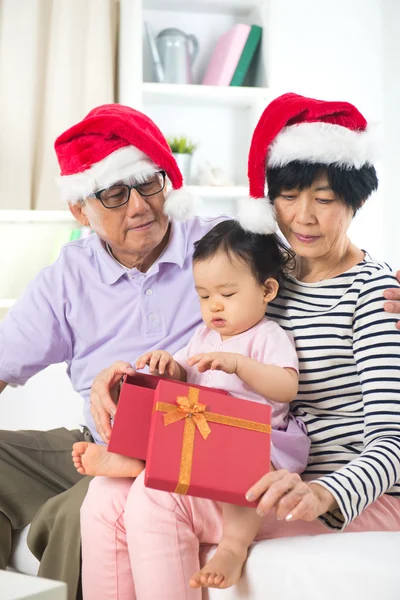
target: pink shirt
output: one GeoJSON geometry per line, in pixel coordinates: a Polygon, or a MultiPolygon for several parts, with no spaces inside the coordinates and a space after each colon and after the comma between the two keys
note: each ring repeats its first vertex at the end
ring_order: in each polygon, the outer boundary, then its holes
{"type": "Polygon", "coordinates": [[[174,356],[175,360],[187,371],[187,382],[204,386],[223,389],[233,396],[260,403],[268,403],[272,408],[272,428],[277,429],[286,428],[289,409],[289,403],[279,403],[263,397],[241,381],[239,377],[218,370],[199,373],[196,366],[190,367],[187,363],[188,358],[198,353],[219,352],[238,353],[264,364],[276,365],[285,368],[292,368],[298,372],[298,360],[293,340],[289,336],[277,323],[264,317],[257,325],[242,333],[225,340],[221,340],[221,335],[217,332],[208,328],[203,324],[198,328],[186,347],[177,352],[174,356]]]}

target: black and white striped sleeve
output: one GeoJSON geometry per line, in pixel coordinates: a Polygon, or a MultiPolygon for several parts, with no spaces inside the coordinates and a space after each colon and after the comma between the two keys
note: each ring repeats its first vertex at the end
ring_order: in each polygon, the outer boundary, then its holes
{"type": "Polygon", "coordinates": [[[321,516],[321,520],[327,525],[336,529],[342,529],[363,512],[367,507],[390,489],[400,478],[400,331],[394,326],[398,318],[383,311],[383,291],[388,288],[400,287],[393,275],[388,269],[380,269],[370,274],[361,287],[353,320],[353,350],[362,389],[364,426],[364,448],[360,455],[342,468],[315,481],[329,490],[336,499],[339,509],[321,516]]]}

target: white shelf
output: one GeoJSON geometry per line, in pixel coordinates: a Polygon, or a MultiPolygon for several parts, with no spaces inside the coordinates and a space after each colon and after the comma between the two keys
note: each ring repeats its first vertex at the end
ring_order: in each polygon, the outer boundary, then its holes
{"type": "Polygon", "coordinates": [[[0,297],[0,309],[9,309],[16,301],[16,299],[1,299],[0,297]]]}
{"type": "Polygon", "coordinates": [[[182,105],[190,105],[244,107],[252,107],[256,102],[267,101],[269,98],[269,92],[268,88],[249,87],[196,85],[168,84],[145,82],[142,86],[145,104],[147,102],[164,105],[169,102],[182,105]]]}
{"type": "MultiPolygon", "coordinates": [[[[28,210],[13,210],[15,211],[0,210],[0,223],[59,223],[78,224],[69,211],[50,211],[28,210]]],[[[224,199],[234,199],[248,196],[248,188],[245,186],[194,186],[187,186],[192,193],[204,200],[217,198],[224,199]]]]}
{"type": "Polygon", "coordinates": [[[264,0],[167,0],[143,0],[144,9],[165,10],[172,11],[206,13],[224,13],[237,15],[239,16],[246,15],[260,5],[264,0]]]}
{"type": "Polygon", "coordinates": [[[45,223],[49,222],[56,223],[77,223],[77,222],[69,211],[52,211],[30,210],[0,210],[0,223],[30,222],[45,223]]]}
{"type": "Polygon", "coordinates": [[[201,198],[205,200],[210,199],[236,199],[248,196],[249,192],[247,186],[188,186],[188,189],[201,198]]]}

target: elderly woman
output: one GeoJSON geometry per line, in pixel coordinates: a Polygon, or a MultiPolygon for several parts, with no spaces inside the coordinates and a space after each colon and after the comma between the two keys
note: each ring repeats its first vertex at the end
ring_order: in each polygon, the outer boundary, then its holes
{"type": "MultiPolygon", "coordinates": [[[[257,539],[346,531],[400,531],[400,338],[395,326],[397,320],[383,310],[383,290],[399,287],[392,271],[352,243],[347,232],[353,217],[378,185],[372,157],[373,146],[365,119],[354,106],[343,102],[324,102],[287,94],[271,102],[260,119],[253,137],[249,159],[250,198],[238,216],[245,229],[269,232],[273,208],[280,228],[297,256],[296,271],[289,275],[276,300],[268,306],[268,316],[294,335],[300,363],[299,395],[292,406],[293,413],[304,422],[311,441],[310,462],[302,477],[281,469],[267,474],[248,491],[247,500],[260,499],[257,512],[264,517],[257,539]],[[268,200],[264,199],[265,176],[268,184],[268,200]]],[[[199,544],[216,544],[221,536],[221,510],[216,502],[144,488],[142,474],[132,487],[129,479],[120,479],[119,489],[112,502],[104,503],[100,493],[107,491],[107,479],[98,481],[99,506],[96,514],[83,508],[83,556],[96,557],[96,573],[86,573],[85,598],[134,598],[150,600],[154,598],[200,600],[202,587],[227,587],[237,581],[240,558],[213,560],[200,571],[199,544]],[[106,577],[111,561],[119,577],[116,583],[106,577]],[[93,523],[98,534],[91,536],[93,523]]]]}

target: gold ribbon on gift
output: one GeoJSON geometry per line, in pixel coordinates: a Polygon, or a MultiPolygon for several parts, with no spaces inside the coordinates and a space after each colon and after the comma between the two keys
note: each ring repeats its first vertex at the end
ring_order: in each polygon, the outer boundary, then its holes
{"type": "Polygon", "coordinates": [[[178,396],[175,405],[158,401],[155,406],[154,410],[164,412],[164,425],[167,426],[183,419],[185,420],[181,456],[179,477],[175,492],[182,494],[186,494],[190,484],[192,466],[194,449],[194,445],[196,426],[204,440],[211,432],[208,422],[218,423],[268,434],[272,433],[270,425],[244,419],[208,412],[206,411],[207,405],[198,402],[200,389],[189,387],[188,396],[178,396]]]}

